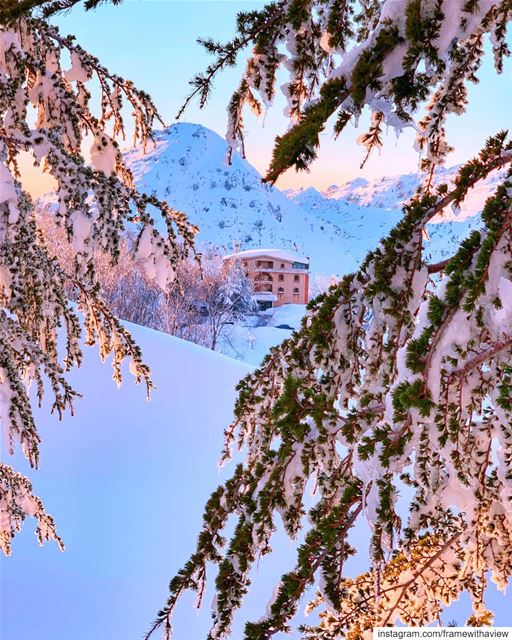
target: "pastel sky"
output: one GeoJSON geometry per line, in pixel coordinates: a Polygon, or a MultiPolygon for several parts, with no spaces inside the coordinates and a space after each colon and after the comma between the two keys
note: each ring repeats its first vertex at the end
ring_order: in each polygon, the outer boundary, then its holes
{"type": "MultiPolygon", "coordinates": [[[[137,86],[151,94],[166,123],[171,125],[188,89],[188,82],[195,73],[204,69],[210,59],[196,43],[197,36],[210,36],[223,42],[233,36],[236,12],[262,7],[264,3],[254,0],[126,0],[119,7],[105,6],[87,14],[78,8],[55,19],[63,33],[73,33],[81,45],[99,58],[110,70],[133,80],[137,86]]],[[[368,121],[365,114],[358,130],[351,126],[337,141],[333,140],[329,128],[322,135],[322,147],[320,156],[309,173],[289,171],[277,182],[280,188],[310,186],[323,189],[332,184],[340,184],[359,176],[368,178],[417,171],[418,155],[412,148],[414,133],[408,130],[397,139],[392,130],[386,137],[384,149],[369,160],[363,170],[359,168],[364,151],[354,143],[368,121]]],[[[450,165],[462,162],[478,151],[486,137],[509,124],[512,65],[507,62],[503,76],[496,76],[490,55],[486,62],[479,74],[481,83],[470,88],[470,107],[463,117],[452,116],[448,124],[448,134],[456,150],[449,158],[450,165]]],[[[248,114],[246,121],[248,160],[263,173],[269,162],[274,136],[286,130],[287,122],[283,115],[284,99],[280,97],[265,119],[264,125],[248,114]]],[[[202,124],[224,136],[226,128],[226,107],[230,94],[236,86],[242,69],[242,64],[219,75],[215,90],[206,108],[201,110],[193,103],[184,115],[183,120],[202,124]]],[[[48,189],[48,183],[33,172],[29,175],[30,189],[35,195],[48,189]]]]}

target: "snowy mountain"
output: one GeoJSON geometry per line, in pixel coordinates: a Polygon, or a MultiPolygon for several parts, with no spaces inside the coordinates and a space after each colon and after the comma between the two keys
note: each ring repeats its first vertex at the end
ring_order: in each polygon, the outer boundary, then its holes
{"type": "MultiPolygon", "coordinates": [[[[291,200],[277,188],[263,183],[257,170],[238,154],[234,152],[231,166],[226,163],[226,142],[214,132],[196,124],[176,124],[155,134],[155,148],[138,147],[127,152],[126,158],[140,189],[166,200],[175,208],[183,210],[201,228],[197,240],[199,245],[213,245],[228,253],[237,250],[265,247],[295,250],[310,257],[313,273],[345,273],[354,269],[357,263],[348,244],[343,220],[322,218],[291,200]]],[[[379,212],[379,217],[388,218],[386,213],[379,212]]]]}
{"type": "MultiPolygon", "coordinates": [[[[322,192],[311,189],[288,190],[284,193],[291,199],[300,203],[307,203],[315,200],[318,196],[327,200],[353,204],[362,207],[368,207],[389,210],[399,210],[403,204],[414,195],[420,184],[420,173],[411,173],[397,176],[386,176],[370,181],[360,177],[347,182],[341,186],[332,185],[322,192]]],[[[504,169],[493,173],[485,180],[474,188],[461,208],[461,212],[456,214],[458,219],[473,215],[475,211],[481,210],[485,200],[493,189],[497,186],[504,174],[504,169]]],[[[461,166],[457,165],[447,168],[439,168],[434,181],[436,184],[444,183],[451,184],[461,166]]]]}
{"type": "MultiPolygon", "coordinates": [[[[356,261],[360,262],[368,250],[377,244],[378,240],[401,218],[401,206],[416,193],[420,183],[420,175],[415,173],[398,176],[386,176],[378,180],[370,181],[360,178],[348,182],[341,186],[332,185],[322,193],[312,188],[286,191],[286,195],[302,208],[326,223],[330,221],[340,226],[356,261]]],[[[426,260],[437,260],[451,256],[459,242],[473,230],[481,227],[480,214],[486,200],[493,192],[503,178],[504,170],[494,172],[471,191],[459,210],[446,210],[442,216],[435,217],[427,229],[431,240],[426,242],[426,260]]],[[[460,167],[455,167],[439,170],[435,183],[451,183],[460,167]]]]}
{"type": "MultiPolygon", "coordinates": [[[[173,207],[184,211],[201,229],[196,241],[202,250],[210,246],[221,252],[267,247],[297,251],[310,257],[312,274],[341,275],[355,270],[370,249],[374,248],[378,243],[400,219],[402,203],[414,194],[419,184],[419,175],[414,173],[368,181],[359,177],[341,186],[333,185],[321,193],[313,188],[284,192],[263,182],[257,170],[235,152],[231,166],[226,163],[226,141],[202,125],[179,123],[155,133],[155,146],[137,147],[126,152],[126,159],[134,174],[138,188],[168,201],[173,207]]],[[[427,228],[432,241],[427,245],[426,256],[429,260],[442,259],[452,254],[455,246],[472,230],[480,227],[479,213],[486,199],[496,186],[502,174],[496,171],[473,190],[458,212],[447,211],[427,228]]],[[[458,166],[439,171],[437,182],[450,182],[456,173],[458,166]]],[[[52,199],[44,196],[39,202],[40,206],[48,206],[52,199]]]]}
{"type": "MultiPolygon", "coordinates": [[[[401,217],[401,204],[414,194],[419,184],[419,175],[415,173],[369,181],[359,178],[340,186],[331,186],[322,193],[312,188],[296,191],[281,192],[276,188],[262,183],[260,173],[235,152],[231,166],[226,164],[226,141],[213,132],[196,124],[176,124],[156,134],[155,147],[144,150],[139,147],[127,152],[126,157],[134,173],[138,187],[168,201],[173,207],[183,210],[201,229],[198,239],[199,245],[212,245],[228,252],[265,246],[296,250],[309,256],[313,273],[340,275],[356,269],[368,250],[376,246],[401,217]]],[[[453,253],[454,246],[473,229],[480,226],[479,214],[486,199],[500,179],[501,173],[495,172],[472,192],[458,212],[447,211],[428,227],[431,242],[426,251],[426,259],[441,259],[453,253]]],[[[451,182],[459,167],[440,170],[437,182],[451,182]]]]}

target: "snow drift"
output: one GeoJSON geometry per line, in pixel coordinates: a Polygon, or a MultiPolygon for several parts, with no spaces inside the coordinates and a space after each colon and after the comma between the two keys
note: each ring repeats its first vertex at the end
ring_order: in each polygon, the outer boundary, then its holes
{"type": "MultiPolygon", "coordinates": [[[[34,523],[29,519],[13,543],[13,556],[1,558],[1,596],[0,637],[4,640],[30,640],[36,634],[39,640],[123,640],[142,637],[167,592],[168,580],[191,553],[200,524],[204,502],[219,482],[216,463],[221,447],[223,430],[231,419],[237,381],[250,370],[248,366],[192,344],[140,327],[129,325],[152,371],[157,388],[147,404],[144,387],[136,387],[127,371],[123,386],[117,391],[108,366],[101,364],[93,348],[87,350],[83,367],[72,374],[72,382],[85,396],[76,406],[77,415],[61,421],[49,416],[47,407],[36,413],[42,436],[41,469],[33,473],[20,455],[16,461],[18,468],[32,479],[35,492],[43,497],[49,512],[54,516],[67,548],[62,554],[53,542],[39,548],[34,535],[34,523]]],[[[209,610],[204,610],[199,620],[185,604],[183,608],[184,629],[198,627],[198,636],[183,631],[177,618],[177,638],[201,637],[209,622],[209,610]]]]}

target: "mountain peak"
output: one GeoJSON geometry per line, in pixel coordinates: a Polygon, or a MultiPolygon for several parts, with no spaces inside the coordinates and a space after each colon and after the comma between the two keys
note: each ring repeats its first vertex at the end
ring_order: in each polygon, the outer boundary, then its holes
{"type": "MultiPolygon", "coordinates": [[[[155,133],[155,144],[137,147],[127,152],[125,156],[139,189],[167,201],[173,208],[184,211],[200,230],[197,239],[198,248],[206,251],[210,245],[221,252],[231,253],[235,245],[240,250],[256,249],[263,246],[291,250],[300,245],[311,258],[311,268],[313,272],[333,273],[340,269],[353,269],[355,265],[352,257],[340,265],[340,255],[349,254],[342,246],[343,238],[338,225],[322,220],[302,207],[275,187],[262,183],[262,177],[254,167],[237,153],[233,153],[231,165],[226,162],[227,143],[221,136],[203,126],[191,123],[176,123],[155,133]]],[[[312,197],[323,199],[319,192],[312,188],[305,191],[312,197]]]]}

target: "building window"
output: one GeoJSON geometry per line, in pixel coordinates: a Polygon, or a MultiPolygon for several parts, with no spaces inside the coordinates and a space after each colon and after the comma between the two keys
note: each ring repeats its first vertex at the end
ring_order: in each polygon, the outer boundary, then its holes
{"type": "Polygon", "coordinates": [[[300,276],[299,275],[295,275],[294,277],[294,281],[297,282],[301,281],[300,280],[300,276]]]}
{"type": "Polygon", "coordinates": [[[283,263],[281,263],[281,268],[284,269],[285,268],[285,264],[283,263]]]}
{"type": "Polygon", "coordinates": [[[307,270],[309,265],[307,264],[302,263],[298,262],[293,262],[292,264],[292,268],[295,269],[307,270]]]}
{"type": "Polygon", "coordinates": [[[284,288],[282,287],[278,287],[278,294],[284,294],[284,288]]]}
{"type": "Polygon", "coordinates": [[[299,289],[298,288],[294,288],[293,290],[293,294],[296,295],[300,294],[299,293],[299,289]]]}
{"type": "Polygon", "coordinates": [[[280,274],[278,276],[278,281],[284,281],[284,275],[280,274]]]}
{"type": "Polygon", "coordinates": [[[256,262],[256,267],[259,268],[264,268],[273,269],[274,265],[273,261],[263,261],[259,260],[257,261],[256,262]]]}
{"type": "Polygon", "coordinates": [[[265,273],[258,273],[256,276],[256,280],[259,281],[268,281],[272,282],[273,280],[273,278],[271,274],[265,273]]]}

